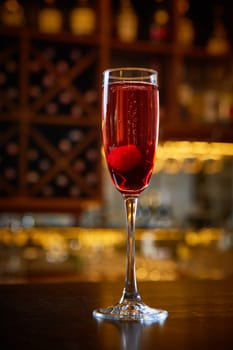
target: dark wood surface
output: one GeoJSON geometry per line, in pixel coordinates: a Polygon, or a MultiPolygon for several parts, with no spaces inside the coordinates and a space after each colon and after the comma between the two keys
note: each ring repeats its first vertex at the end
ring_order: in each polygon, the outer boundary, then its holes
{"type": "Polygon", "coordinates": [[[112,283],[71,283],[12,285],[0,285],[0,349],[70,349],[125,349],[129,350],[142,349],[177,349],[182,350],[199,349],[233,349],[233,280],[230,281],[180,281],[170,282],[140,283],[139,288],[145,302],[153,306],[167,309],[170,315],[163,325],[151,325],[143,326],[136,322],[114,324],[106,322],[98,323],[92,316],[92,310],[99,306],[106,306],[119,300],[122,286],[112,283]]]}

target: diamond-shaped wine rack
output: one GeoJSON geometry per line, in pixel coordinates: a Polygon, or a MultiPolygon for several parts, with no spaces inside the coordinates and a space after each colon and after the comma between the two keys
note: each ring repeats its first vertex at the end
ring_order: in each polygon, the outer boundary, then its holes
{"type": "Polygon", "coordinates": [[[99,101],[97,84],[98,66],[98,48],[94,45],[78,44],[74,41],[58,40],[52,40],[39,35],[30,36],[28,32],[22,32],[8,35],[1,33],[0,38],[1,45],[0,60],[0,204],[0,210],[4,210],[6,203],[10,203],[8,209],[20,207],[21,203],[34,203],[33,208],[43,209],[43,200],[51,201],[51,211],[53,205],[57,208],[59,198],[62,208],[62,199],[68,206],[63,210],[69,210],[69,204],[76,200],[79,204],[89,200],[99,200],[101,195],[100,165],[99,101]]]}

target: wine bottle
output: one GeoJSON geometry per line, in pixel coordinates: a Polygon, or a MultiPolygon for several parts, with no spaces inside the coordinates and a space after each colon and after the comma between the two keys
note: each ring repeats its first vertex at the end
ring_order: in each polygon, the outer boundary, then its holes
{"type": "Polygon", "coordinates": [[[153,14],[153,18],[152,22],[150,26],[150,31],[149,35],[151,40],[157,42],[163,42],[168,40],[169,35],[169,31],[168,27],[169,23],[169,14],[164,0],[155,0],[155,9],[153,14]]]}
{"type": "Polygon", "coordinates": [[[19,27],[23,26],[25,22],[25,18],[24,9],[22,5],[16,0],[5,0],[2,5],[0,9],[0,15],[1,21],[4,26],[19,27]]]}
{"type": "Polygon", "coordinates": [[[188,16],[189,5],[189,1],[187,0],[179,0],[178,5],[179,16],[178,29],[178,42],[183,45],[190,45],[193,43],[195,34],[194,26],[192,21],[188,16]]]}
{"type": "Polygon", "coordinates": [[[132,42],[136,40],[137,39],[138,29],[138,18],[134,9],[130,1],[131,0],[122,0],[121,2],[120,11],[117,17],[117,36],[121,41],[126,42],[132,42]]]}
{"type": "Polygon", "coordinates": [[[61,11],[56,7],[56,3],[55,0],[44,0],[44,5],[38,14],[38,27],[41,32],[52,33],[56,33],[61,32],[63,24],[63,19],[61,11]]]}
{"type": "Polygon", "coordinates": [[[79,35],[89,35],[93,34],[96,28],[96,14],[94,8],[92,8],[88,1],[89,0],[79,0],[76,7],[73,8],[70,13],[70,29],[74,34],[79,35]]]}
{"type": "Polygon", "coordinates": [[[214,17],[213,30],[211,35],[207,43],[207,50],[210,54],[219,55],[225,54],[230,51],[230,44],[227,36],[227,32],[226,28],[222,19],[223,9],[223,7],[217,4],[215,8],[215,13],[214,17]]]}

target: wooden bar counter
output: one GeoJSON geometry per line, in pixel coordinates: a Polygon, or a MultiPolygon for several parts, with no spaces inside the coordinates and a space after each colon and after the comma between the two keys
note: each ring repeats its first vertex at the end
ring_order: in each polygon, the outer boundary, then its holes
{"type": "Polygon", "coordinates": [[[214,349],[233,349],[233,280],[211,281],[197,280],[187,280],[185,281],[159,282],[149,282],[139,283],[139,290],[145,302],[154,307],[164,308],[170,312],[166,321],[161,325],[157,324],[143,326],[136,322],[123,323],[97,322],[92,316],[93,309],[100,306],[107,306],[118,300],[121,294],[122,285],[114,283],[80,282],[58,283],[0,285],[0,348],[5,350],[10,349],[70,349],[113,349],[142,350],[153,349],[183,349],[187,350],[214,349]]]}

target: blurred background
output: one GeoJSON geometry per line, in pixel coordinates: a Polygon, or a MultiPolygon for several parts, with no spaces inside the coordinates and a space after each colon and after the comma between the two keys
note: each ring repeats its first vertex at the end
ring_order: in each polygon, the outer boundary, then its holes
{"type": "Polygon", "coordinates": [[[123,280],[125,265],[125,218],[122,198],[111,183],[101,150],[101,74],[104,68],[126,66],[150,67],[158,70],[160,91],[160,136],[154,172],[149,186],[140,197],[137,215],[136,247],[137,251],[137,275],[139,280],[173,280],[183,278],[223,279],[233,277],[233,25],[233,4],[231,0],[207,0],[204,9],[201,3],[193,0],[73,0],[68,2],[51,0],[33,2],[28,0],[0,0],[0,273],[0,283],[47,282],[70,280],[123,280]]]}

